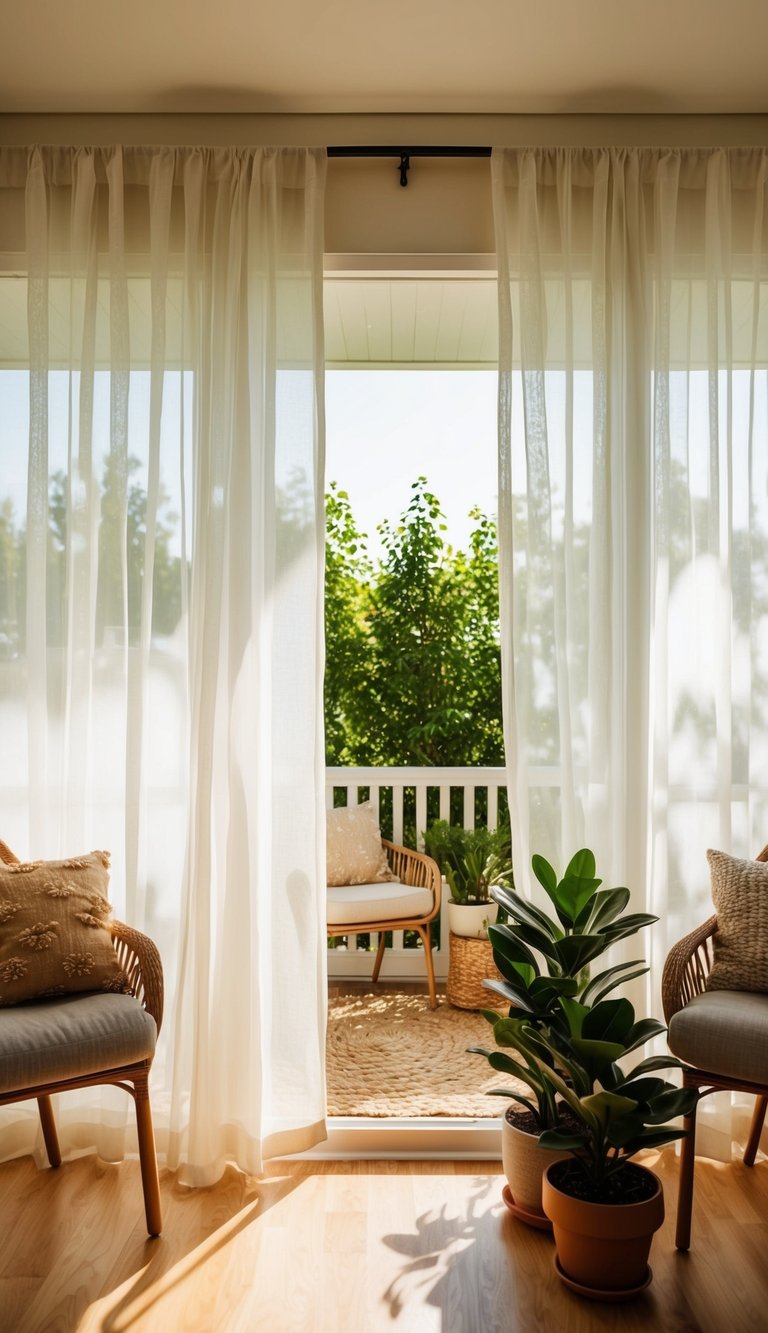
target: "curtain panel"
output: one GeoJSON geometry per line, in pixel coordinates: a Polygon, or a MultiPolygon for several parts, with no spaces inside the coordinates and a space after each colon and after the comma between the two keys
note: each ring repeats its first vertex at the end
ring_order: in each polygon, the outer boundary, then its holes
{"type": "MultiPolygon", "coordinates": [[[[322,722],[323,407],[322,238],[324,150],[113,148],[0,149],[0,189],[8,216],[24,217],[25,255],[6,294],[5,323],[23,323],[23,356],[0,372],[5,442],[0,494],[3,838],[21,855],[39,857],[110,847],[115,912],[154,937],[163,957],[169,1000],[151,1087],[159,1149],[189,1184],[213,1182],[229,1160],[257,1173],[265,1156],[305,1149],[325,1136],[324,764],[322,722]]],[[[115,1158],[131,1140],[120,1093],[64,1097],[60,1111],[64,1142],[115,1158]]],[[[29,1151],[33,1121],[18,1108],[10,1150],[29,1151]]]]}
{"type": "Polygon", "coordinates": [[[628,943],[624,957],[647,956],[653,965],[644,996],[637,981],[633,999],[658,1013],[661,968],[669,945],[712,912],[705,852],[709,846],[753,856],[768,839],[768,158],[766,150],[535,149],[494,151],[492,176],[500,277],[500,569],[505,725],[516,869],[524,883],[532,852],[542,851],[561,866],[580,845],[592,846],[605,883],[629,885],[635,908],[659,914],[659,926],[628,943]]]}

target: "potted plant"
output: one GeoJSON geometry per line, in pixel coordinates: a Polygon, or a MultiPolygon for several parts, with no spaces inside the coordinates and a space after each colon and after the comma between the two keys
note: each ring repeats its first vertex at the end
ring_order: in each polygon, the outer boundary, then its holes
{"type": "Polygon", "coordinates": [[[570,1111],[570,1127],[545,1130],[538,1140],[541,1148],[566,1154],[565,1158],[545,1167],[542,1204],[553,1225],[559,1274],[574,1291],[601,1299],[625,1299],[640,1292],[651,1280],[648,1258],[653,1236],[664,1220],[662,1184],[653,1171],[630,1160],[640,1151],[662,1146],[684,1135],[682,1129],[669,1127],[670,1120],[689,1114],[699,1097],[695,1089],[681,1089],[657,1076],[659,1070],[681,1066],[679,1060],[669,1055],[646,1058],[627,1074],[618,1062],[665,1028],[650,1017],[636,1022],[633,1006],[624,998],[601,1001],[591,1008],[566,997],[559,1002],[569,1030],[564,1038],[562,1031],[521,1022],[518,1041],[537,1065],[551,1096],[558,1096],[570,1111]]]}
{"type": "Polygon", "coordinates": [[[490,891],[507,914],[507,922],[489,929],[494,959],[502,980],[486,980],[485,986],[501,995],[509,1005],[508,1019],[488,1010],[482,1011],[493,1027],[497,1050],[475,1045],[470,1050],[484,1056],[495,1070],[512,1076],[525,1085],[525,1090],[503,1087],[492,1091],[513,1101],[502,1122],[502,1157],[508,1184],[504,1199],[517,1217],[536,1226],[548,1226],[541,1196],[543,1169],[565,1150],[553,1148],[546,1157],[538,1145],[542,1132],[571,1128],[571,1111],[545,1073],[548,1066],[554,1067],[554,1057],[530,1046],[530,1033],[547,1025],[553,1044],[559,1040],[568,1055],[569,1024],[561,1001],[571,999],[585,1007],[594,1006],[621,983],[648,972],[644,960],[636,959],[610,967],[590,976],[590,965],[614,943],[657,919],[649,914],[625,913],[630,895],[627,887],[602,888],[592,851],[583,848],[571,859],[561,880],[547,860],[538,854],[532,858],[533,872],[555,907],[556,920],[512,889],[497,885],[490,891]]]}
{"type": "Polygon", "coordinates": [[[491,895],[494,888],[511,888],[514,879],[510,857],[510,835],[508,826],[493,830],[482,827],[469,830],[451,825],[445,820],[438,820],[424,832],[425,851],[438,862],[449,888],[450,900],[447,905],[449,929],[456,936],[486,939],[488,926],[498,919],[499,904],[491,895]]]}

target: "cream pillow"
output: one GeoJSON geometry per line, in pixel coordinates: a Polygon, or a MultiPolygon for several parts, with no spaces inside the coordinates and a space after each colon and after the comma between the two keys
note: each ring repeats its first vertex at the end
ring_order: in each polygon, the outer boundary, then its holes
{"type": "Polygon", "coordinates": [[[327,885],[332,886],[386,882],[395,878],[389,869],[385,850],[382,845],[378,815],[369,801],[356,806],[349,806],[327,811],[326,817],[327,849],[327,885]]]}
{"type": "Polygon", "coordinates": [[[0,864],[0,1008],[26,1000],[94,990],[125,992],[130,989],[128,978],[120,967],[105,923],[112,909],[107,898],[109,879],[109,853],[98,851],[60,861],[0,864]]]}
{"type": "Polygon", "coordinates": [[[768,863],[735,858],[722,852],[709,850],[707,856],[711,873],[712,896],[718,919],[717,931],[713,937],[713,964],[707,983],[707,990],[768,991],[768,863]]]}

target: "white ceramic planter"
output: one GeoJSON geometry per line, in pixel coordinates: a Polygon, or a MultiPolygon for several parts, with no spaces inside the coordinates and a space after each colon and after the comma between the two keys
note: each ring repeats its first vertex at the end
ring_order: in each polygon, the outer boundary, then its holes
{"type": "Polygon", "coordinates": [[[495,923],[498,915],[498,904],[494,902],[475,904],[460,904],[449,900],[447,904],[449,930],[453,933],[462,937],[487,939],[487,925],[495,923]]]}

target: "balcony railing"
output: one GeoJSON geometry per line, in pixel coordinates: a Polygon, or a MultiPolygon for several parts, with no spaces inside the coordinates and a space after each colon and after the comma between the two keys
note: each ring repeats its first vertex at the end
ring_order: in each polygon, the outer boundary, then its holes
{"type": "MultiPolygon", "coordinates": [[[[368,798],[378,806],[383,834],[395,842],[423,849],[423,832],[435,818],[458,821],[468,830],[484,824],[493,830],[506,806],[506,771],[502,768],[327,768],[326,773],[326,804],[329,809],[335,804],[355,804],[368,798]]],[[[328,949],[329,977],[350,979],[371,977],[376,938],[366,947],[360,936],[349,935],[345,942],[328,949]]],[[[384,981],[424,979],[424,964],[419,943],[405,943],[403,931],[396,931],[386,952],[380,975],[384,981]]],[[[447,913],[441,910],[439,940],[433,951],[436,977],[445,980],[448,968],[448,936],[447,913]]],[[[448,895],[443,883],[443,903],[448,895]]]]}

